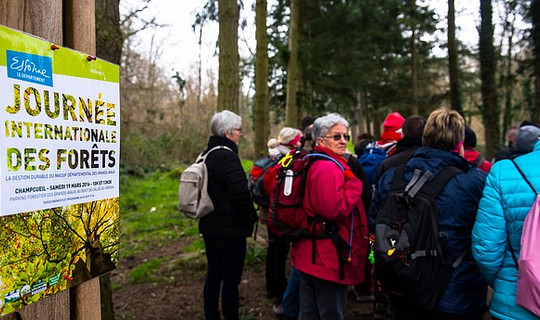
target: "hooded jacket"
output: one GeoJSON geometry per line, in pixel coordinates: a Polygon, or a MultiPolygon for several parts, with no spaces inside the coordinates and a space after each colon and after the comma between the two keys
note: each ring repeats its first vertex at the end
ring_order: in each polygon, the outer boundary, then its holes
{"type": "MultiPolygon", "coordinates": [[[[485,311],[486,306],[485,301],[487,286],[471,253],[471,233],[485,180],[486,174],[479,170],[470,170],[471,166],[464,158],[444,150],[427,147],[420,147],[407,163],[405,171],[405,180],[411,180],[415,168],[421,169],[422,173],[428,170],[433,173],[432,178],[446,166],[454,166],[464,172],[452,178],[436,199],[439,212],[438,222],[441,245],[447,263],[452,265],[462,253],[466,252],[464,259],[453,273],[445,292],[439,301],[436,308],[438,311],[454,315],[476,315],[485,311]]],[[[389,190],[396,169],[394,166],[384,173],[379,180],[376,193],[369,213],[370,225],[374,224],[377,212],[389,190]]]]}
{"type": "MultiPolygon", "coordinates": [[[[507,233],[517,258],[519,260],[521,232],[524,220],[536,196],[510,160],[503,160],[494,164],[487,178],[486,185],[480,203],[476,222],[473,229],[472,242],[472,252],[479,266],[489,285],[493,287],[494,291],[490,309],[491,314],[499,319],[513,319],[518,320],[539,318],[516,304],[516,294],[517,270],[509,248],[507,244],[507,233]]],[[[533,151],[514,160],[536,190],[540,192],[540,167],[537,162],[540,157],[540,141],[536,141],[533,151]]]]}
{"type": "MultiPolygon", "coordinates": [[[[305,238],[293,243],[291,254],[292,263],[298,270],[318,278],[342,284],[351,285],[364,281],[364,268],[367,257],[368,239],[366,216],[361,196],[363,186],[360,180],[353,175],[344,157],[337,157],[326,149],[315,146],[316,151],[325,153],[335,158],[348,172],[343,172],[334,162],[327,160],[317,160],[312,163],[308,171],[303,202],[304,208],[309,216],[318,216],[322,219],[334,222],[337,226],[338,235],[348,243],[352,239],[351,261],[343,261],[344,277],[340,278],[340,264],[336,247],[330,238],[315,239],[305,238]],[[315,253],[314,262],[311,254],[315,253]],[[315,241],[315,250],[312,246],[315,241]]],[[[347,259],[348,253],[342,249],[341,255],[347,259]]]]}
{"type": "Polygon", "coordinates": [[[239,158],[237,145],[232,141],[224,137],[215,136],[211,136],[208,143],[208,148],[205,152],[216,146],[223,145],[231,148],[233,152],[223,149],[217,150],[209,154],[206,160],[208,175],[208,193],[214,205],[214,211],[199,220],[199,232],[205,236],[229,238],[249,237],[253,231],[253,225],[257,220],[257,216],[247,185],[247,179],[239,158]]]}

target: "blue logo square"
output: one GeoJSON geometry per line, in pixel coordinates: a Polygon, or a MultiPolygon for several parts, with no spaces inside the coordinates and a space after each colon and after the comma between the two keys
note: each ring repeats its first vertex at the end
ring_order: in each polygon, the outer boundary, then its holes
{"type": "Polygon", "coordinates": [[[42,56],[20,52],[7,50],[7,69],[9,78],[17,79],[43,85],[53,87],[52,59],[50,57],[42,56]]]}

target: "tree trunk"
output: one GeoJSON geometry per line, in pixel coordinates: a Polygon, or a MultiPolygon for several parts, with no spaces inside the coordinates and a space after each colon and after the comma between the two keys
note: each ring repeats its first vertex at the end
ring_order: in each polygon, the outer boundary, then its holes
{"type": "Polygon", "coordinates": [[[540,123],[540,0],[532,0],[531,6],[532,26],[533,51],[534,53],[534,84],[535,92],[534,94],[535,98],[534,105],[533,114],[531,118],[535,123],[540,123]]]}
{"type": "Polygon", "coordinates": [[[413,102],[411,108],[411,113],[416,116],[419,112],[418,105],[418,82],[417,69],[416,38],[416,28],[417,24],[416,19],[416,0],[411,0],[411,36],[410,40],[411,60],[411,72],[412,84],[413,102]]]}
{"type": "MultiPolygon", "coordinates": [[[[504,97],[504,103],[503,120],[502,131],[500,134],[500,144],[503,145],[506,143],[505,138],[507,130],[511,127],[513,118],[513,95],[515,83],[515,77],[513,73],[513,65],[514,63],[512,50],[514,46],[514,40],[515,28],[514,26],[516,14],[515,10],[515,6],[511,6],[507,4],[506,17],[505,21],[504,34],[508,33],[507,37],[508,41],[506,59],[505,58],[506,67],[502,73],[501,71],[501,83],[503,87],[504,97]],[[512,15],[514,21],[510,21],[509,18],[512,15]]],[[[503,48],[502,41],[501,42],[501,48],[503,48]]]]}
{"type": "Polygon", "coordinates": [[[297,102],[298,68],[298,58],[299,16],[298,0],[291,0],[290,5],[289,39],[288,45],[289,51],[289,59],[287,69],[287,82],[286,105],[286,117],[285,122],[287,126],[293,127],[297,127],[298,119],[297,102]]]}
{"type": "Polygon", "coordinates": [[[463,115],[460,93],[459,74],[458,57],[455,34],[455,11],[454,0],[448,0],[448,45],[449,67],[450,92],[451,106],[452,109],[457,111],[463,115]]]}
{"type": "Polygon", "coordinates": [[[254,154],[255,159],[267,153],[267,141],[270,131],[269,119],[268,76],[269,61],[268,60],[268,38],[266,21],[267,17],[267,0],[256,0],[256,38],[257,42],[255,68],[255,84],[256,88],[255,99],[255,121],[254,125],[255,131],[254,154]]]}
{"type": "Polygon", "coordinates": [[[123,39],[120,27],[119,0],[96,0],[96,48],[97,56],[110,62],[120,65],[123,39]]]}
{"type": "Polygon", "coordinates": [[[481,84],[482,104],[481,109],[485,131],[486,143],[486,158],[491,159],[499,149],[499,109],[497,104],[497,100],[495,82],[496,64],[493,41],[494,28],[492,22],[492,5],[491,0],[481,0],[480,5],[481,23],[479,37],[479,45],[481,77],[481,84]]]}
{"type": "MultiPolygon", "coordinates": [[[[95,20],[95,4],[93,0],[83,1],[68,0],[64,1],[56,0],[5,0],[0,2],[0,24],[35,35],[54,43],[63,45],[92,55],[96,55],[95,20]],[[64,2],[65,7],[61,8],[64,2]]],[[[63,291],[32,304],[4,317],[7,320],[17,319],[32,320],[41,319],[45,320],[62,319],[97,320],[101,319],[100,302],[99,279],[95,278],[68,290],[63,291]]]]}
{"type": "Polygon", "coordinates": [[[239,8],[237,0],[220,0],[218,10],[219,30],[218,40],[219,44],[219,68],[218,91],[218,102],[217,107],[219,111],[225,110],[229,110],[238,114],[239,112],[239,99],[240,83],[239,64],[238,41],[238,32],[239,8]]]}

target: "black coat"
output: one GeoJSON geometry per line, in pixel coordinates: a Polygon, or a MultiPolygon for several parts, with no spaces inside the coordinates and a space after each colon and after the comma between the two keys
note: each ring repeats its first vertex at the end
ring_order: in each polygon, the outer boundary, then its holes
{"type": "Polygon", "coordinates": [[[209,139],[208,146],[208,150],[216,146],[223,145],[231,148],[234,152],[224,149],[216,150],[209,154],[206,160],[208,172],[208,193],[214,205],[214,211],[199,220],[199,232],[204,235],[210,237],[236,238],[243,237],[249,237],[253,231],[253,225],[257,220],[257,216],[247,185],[247,179],[239,158],[237,145],[232,141],[223,137],[213,136],[209,139]]]}
{"type": "Polygon", "coordinates": [[[422,147],[422,142],[421,138],[413,138],[405,137],[397,142],[396,149],[395,153],[386,159],[378,166],[377,171],[377,182],[384,172],[391,168],[408,162],[412,155],[418,148],[422,147]]]}

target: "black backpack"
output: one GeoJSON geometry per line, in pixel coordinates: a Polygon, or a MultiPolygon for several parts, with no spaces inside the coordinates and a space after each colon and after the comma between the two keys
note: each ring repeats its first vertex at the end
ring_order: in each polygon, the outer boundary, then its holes
{"type": "Polygon", "coordinates": [[[413,304],[428,310],[434,309],[442,295],[445,291],[453,271],[463,261],[464,253],[451,265],[446,264],[441,247],[438,224],[439,214],[436,198],[451,179],[462,171],[450,165],[442,169],[431,181],[426,182],[432,174],[428,170],[422,175],[420,170],[416,169],[410,182],[404,179],[405,164],[397,167],[391,183],[391,188],[378,213],[375,220],[375,244],[374,248],[375,262],[374,268],[382,290],[391,295],[402,296],[413,304]]]}
{"type": "Polygon", "coordinates": [[[280,157],[263,156],[255,161],[252,169],[249,175],[248,180],[248,188],[250,192],[252,198],[255,203],[260,206],[267,208],[269,207],[269,196],[266,192],[264,186],[263,180],[265,175],[269,169],[277,163],[280,159],[280,157]]]}

